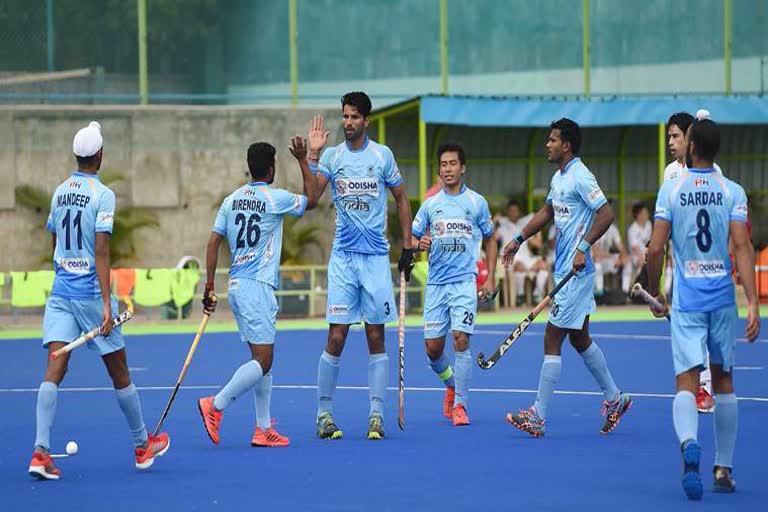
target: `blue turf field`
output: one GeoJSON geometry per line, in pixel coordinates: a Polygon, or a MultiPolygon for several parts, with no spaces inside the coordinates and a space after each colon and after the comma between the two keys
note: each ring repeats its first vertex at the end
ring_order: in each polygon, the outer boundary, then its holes
{"type": "MultiPolygon", "coordinates": [[[[0,449],[0,493],[5,511],[45,507],[82,512],[101,510],[273,510],[497,510],[515,508],[538,510],[595,510],[620,508],[625,511],[688,509],[756,510],[768,503],[763,461],[768,453],[762,441],[768,419],[768,340],[765,334],[754,345],[738,342],[736,380],[740,403],[740,434],[734,475],[739,489],[735,495],[715,495],[710,492],[713,449],[711,416],[700,416],[705,492],[703,503],[688,503],[679,484],[680,457],[671,421],[672,367],[667,322],[597,323],[591,326],[621,389],[635,395],[635,405],[612,435],[599,435],[601,398],[580,357],[568,346],[564,351],[563,375],[550,411],[547,438],[531,439],[504,422],[505,411],[532,403],[542,357],[542,325],[536,323],[490,372],[474,368],[473,390],[468,408],[472,426],[457,429],[441,416],[442,390],[426,363],[419,328],[406,331],[406,432],[397,429],[397,331],[388,330],[391,390],[387,407],[387,440],[374,443],[363,438],[367,423],[367,357],[362,330],[352,330],[343,358],[334,416],[346,436],[338,442],[321,441],[314,438],[316,368],[325,340],[325,331],[278,331],[272,409],[280,431],[291,438],[292,446],[280,450],[249,447],[255,413],[250,393],[225,412],[220,446],[212,446],[201,425],[195,399],[213,393],[249,355],[236,334],[205,335],[165,427],[172,437],[171,450],[147,472],[134,471],[130,437],[101,361],[93,351],[78,348],[60,394],[52,441],[56,453],[72,438],[80,444],[80,455],[57,461],[65,476],[58,482],[34,482],[25,472],[34,441],[36,392],[46,359],[37,339],[0,341],[0,357],[4,362],[0,382],[3,445],[0,449]]],[[[174,384],[192,338],[189,334],[127,337],[129,364],[141,395],[148,427],[153,428],[174,384]]],[[[508,332],[510,326],[481,326],[472,341],[473,354],[492,351],[508,332]]]]}

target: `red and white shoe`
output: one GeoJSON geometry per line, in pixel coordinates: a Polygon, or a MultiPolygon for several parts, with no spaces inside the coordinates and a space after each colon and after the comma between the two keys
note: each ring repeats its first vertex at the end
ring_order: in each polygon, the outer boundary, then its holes
{"type": "Polygon", "coordinates": [[[291,443],[288,437],[283,436],[273,428],[269,428],[265,431],[259,427],[256,427],[250,444],[254,447],[286,447],[291,443]]]}
{"type": "Polygon", "coordinates": [[[696,407],[700,413],[711,413],[714,411],[715,403],[713,398],[711,394],[707,391],[706,386],[700,386],[696,396],[696,407]]]}
{"type": "Polygon", "coordinates": [[[136,468],[141,470],[149,468],[154,462],[155,457],[159,457],[165,454],[169,448],[170,444],[170,439],[167,433],[161,432],[156,436],[149,436],[145,447],[139,447],[135,448],[135,464],[136,468]]]}
{"type": "Polygon", "coordinates": [[[214,396],[198,399],[199,410],[203,420],[205,430],[213,443],[217,445],[220,442],[219,429],[223,416],[223,412],[216,410],[213,404],[214,400],[214,396]]]}
{"type": "Polygon", "coordinates": [[[32,476],[41,480],[57,480],[62,476],[60,471],[54,464],[52,459],[49,454],[35,451],[33,455],[27,472],[32,476]]]}
{"type": "Polygon", "coordinates": [[[455,388],[447,387],[444,397],[443,406],[443,413],[444,417],[451,419],[453,418],[453,410],[455,398],[455,388]]]}

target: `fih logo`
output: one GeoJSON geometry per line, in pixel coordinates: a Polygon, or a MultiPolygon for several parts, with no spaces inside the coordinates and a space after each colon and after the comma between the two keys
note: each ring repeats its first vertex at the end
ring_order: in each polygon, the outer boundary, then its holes
{"type": "Polygon", "coordinates": [[[694,179],[694,186],[697,187],[708,187],[709,185],[709,180],[705,178],[698,178],[694,179]]]}
{"type": "Polygon", "coordinates": [[[80,189],[82,185],[83,184],[79,181],[75,180],[70,180],[68,186],[71,189],[80,189]]]}
{"type": "Polygon", "coordinates": [[[250,197],[254,197],[256,194],[256,192],[250,188],[249,188],[244,191],[244,195],[250,197]]]}

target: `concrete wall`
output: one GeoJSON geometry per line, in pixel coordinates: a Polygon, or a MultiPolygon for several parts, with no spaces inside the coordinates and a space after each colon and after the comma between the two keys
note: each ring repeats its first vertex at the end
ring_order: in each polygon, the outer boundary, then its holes
{"type": "MultiPolygon", "coordinates": [[[[276,185],[298,192],[302,191],[300,170],[287,149],[292,134],[306,134],[309,119],[317,113],[324,113],[334,126],[339,110],[322,111],[317,109],[188,107],[68,107],[27,106],[23,107],[0,107],[0,263],[0,271],[40,269],[42,259],[50,254],[50,240],[44,229],[44,218],[14,202],[14,187],[28,183],[50,192],[75,169],[71,146],[74,133],[94,118],[101,123],[105,140],[103,169],[122,172],[128,179],[116,187],[118,207],[129,204],[153,209],[158,215],[160,227],[137,231],[139,259],[135,266],[173,266],[183,254],[202,257],[220,199],[247,180],[246,150],[249,144],[260,140],[272,143],[278,150],[276,185]]],[[[332,235],[333,223],[326,194],[323,204],[303,221],[326,225],[325,252],[311,255],[323,262],[332,235]]],[[[331,134],[331,142],[341,138],[340,130],[331,134]]]]}

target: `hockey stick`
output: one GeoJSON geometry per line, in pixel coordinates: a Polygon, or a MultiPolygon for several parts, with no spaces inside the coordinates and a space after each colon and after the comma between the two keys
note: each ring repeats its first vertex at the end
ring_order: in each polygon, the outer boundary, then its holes
{"type": "Polygon", "coordinates": [[[481,368],[486,370],[492,368],[504,354],[517,340],[530,325],[536,317],[575,274],[572,269],[558,284],[527,316],[513,331],[487,360],[484,358],[484,354],[480,352],[477,357],[477,363],[481,368]]]}
{"type": "MultiPolygon", "coordinates": [[[[63,355],[70,352],[76,348],[99,336],[101,332],[101,328],[97,327],[61,348],[51,353],[50,359],[54,360],[63,355]]],[[[130,309],[124,311],[113,319],[113,328],[118,326],[126,322],[132,318],[133,313],[130,309]]]]}
{"type": "MultiPolygon", "coordinates": [[[[663,308],[662,304],[654,297],[644,289],[640,283],[635,283],[631,291],[631,296],[639,296],[653,308],[658,310],[663,308]]],[[[671,321],[671,317],[669,313],[666,313],[666,318],[671,321]]]]}
{"type": "Polygon", "coordinates": [[[399,373],[399,409],[398,424],[400,429],[404,431],[404,350],[405,328],[405,290],[406,286],[405,275],[402,271],[400,275],[399,314],[398,332],[399,342],[399,363],[398,367],[399,373]]]}

